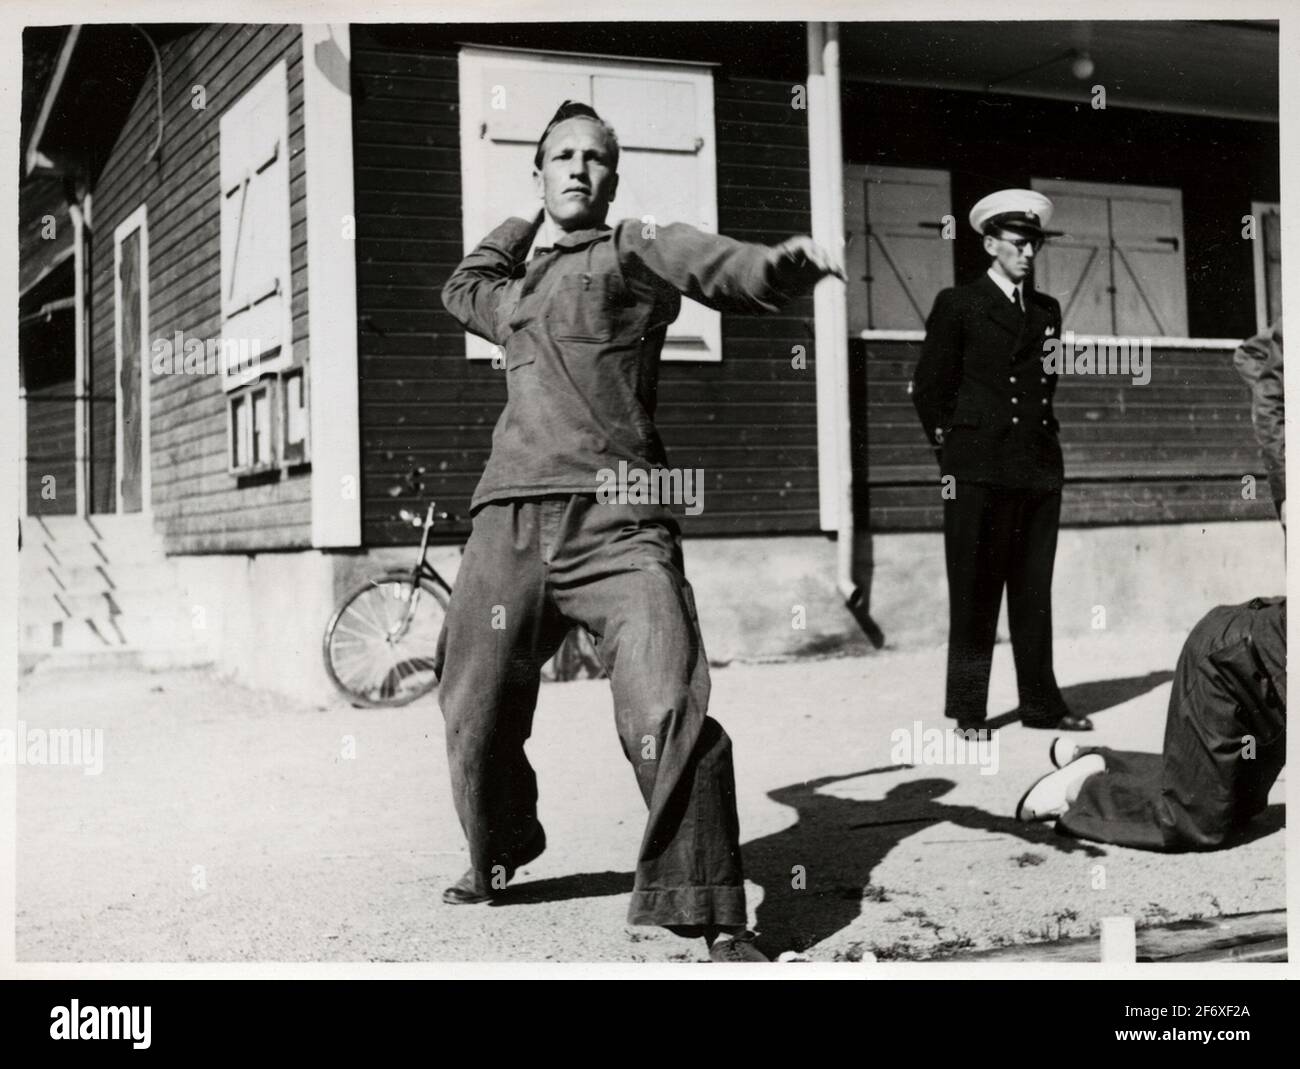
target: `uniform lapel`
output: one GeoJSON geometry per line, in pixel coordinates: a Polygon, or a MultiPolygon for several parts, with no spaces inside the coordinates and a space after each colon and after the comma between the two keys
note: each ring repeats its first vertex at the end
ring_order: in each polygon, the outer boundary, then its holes
{"type": "Polygon", "coordinates": [[[1052,321],[1050,316],[1046,309],[1026,290],[1026,298],[1027,308],[1024,325],[1024,333],[1019,341],[1021,345],[1039,348],[1048,337],[1046,332],[1052,321]]]}
{"type": "Polygon", "coordinates": [[[1011,333],[1014,338],[1018,338],[1024,325],[1024,318],[1016,309],[995,282],[985,274],[979,282],[986,312],[992,320],[1011,333]]]}

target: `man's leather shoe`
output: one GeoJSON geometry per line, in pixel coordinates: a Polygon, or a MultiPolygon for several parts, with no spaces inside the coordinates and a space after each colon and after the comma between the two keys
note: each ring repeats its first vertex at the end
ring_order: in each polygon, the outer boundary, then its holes
{"type": "Polygon", "coordinates": [[[1044,729],[1066,731],[1092,731],[1094,727],[1090,719],[1085,716],[1075,716],[1066,709],[1056,714],[1045,716],[1035,714],[1031,715],[1022,715],[1021,720],[1022,726],[1035,729],[1044,729]]]}
{"type": "MultiPolygon", "coordinates": [[[[499,888],[485,887],[483,881],[475,870],[471,868],[456,883],[443,891],[441,900],[450,905],[481,904],[492,900],[504,887],[499,888]]],[[[544,830],[538,823],[535,833],[521,849],[517,858],[512,858],[505,868],[506,882],[512,879],[518,869],[542,854],[547,846],[544,830]]]]}
{"type": "Polygon", "coordinates": [[[996,729],[985,720],[981,719],[977,720],[973,719],[957,719],[955,730],[962,732],[964,734],[970,732],[985,732],[985,738],[990,738],[996,729]]]}

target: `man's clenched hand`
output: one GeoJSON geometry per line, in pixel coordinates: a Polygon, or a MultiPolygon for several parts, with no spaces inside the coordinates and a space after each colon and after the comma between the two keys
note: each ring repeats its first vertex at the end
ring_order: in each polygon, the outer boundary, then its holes
{"type": "Polygon", "coordinates": [[[845,281],[844,269],[831,253],[804,234],[786,240],[772,248],[773,264],[780,278],[793,280],[803,288],[809,288],[825,276],[833,276],[845,281]]]}

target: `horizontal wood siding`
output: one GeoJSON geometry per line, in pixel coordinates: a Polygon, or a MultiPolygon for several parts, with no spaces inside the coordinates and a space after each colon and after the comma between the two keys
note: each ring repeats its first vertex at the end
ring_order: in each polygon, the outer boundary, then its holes
{"type": "MultiPolygon", "coordinates": [[[[147,158],[157,135],[156,88],[151,76],[142,88],[95,188],[92,311],[92,375],[95,395],[111,399],[114,395],[113,230],[143,202],[148,206],[150,302],[149,339],[172,338],[176,330],[201,340],[221,336],[219,126],[221,115],[277,61],[287,60],[289,89],[289,137],[294,356],[305,360],[308,346],[306,224],[301,33],[297,25],[214,25],[196,29],[163,45],[163,138],[156,159],[147,158]],[[191,107],[194,86],[204,87],[206,109],[191,107]]],[[[265,484],[242,486],[228,472],[225,398],[218,377],[179,374],[152,377],[152,480],[155,517],[170,553],[305,547],[310,545],[310,477],[303,473],[265,484]]],[[[96,458],[113,456],[115,430],[112,404],[97,407],[92,429],[96,458]]],[[[96,509],[112,511],[112,486],[96,489],[96,509]]]]}
{"type": "MultiPolygon", "coordinates": [[[[394,34],[353,26],[353,59],[360,344],[360,399],[364,481],[363,540],[372,545],[415,541],[413,529],[397,520],[397,512],[431,496],[463,515],[488,456],[493,427],[506,398],[501,373],[484,362],[466,360],[462,330],[441,307],[439,289],[462,255],[457,59],[453,44],[405,43],[394,34]],[[405,477],[423,466],[422,490],[405,477]]],[[[802,299],[774,318],[723,317],[723,359],[719,364],[663,363],[657,421],[674,466],[705,469],[704,513],[682,519],[687,532],[717,534],[817,530],[816,422],[810,299],[802,299]],[[791,368],[792,348],[807,347],[807,369],[791,368]]],[[[772,242],[809,229],[806,112],[791,108],[790,82],[729,75],[725,67],[714,75],[720,231],[744,240],[772,242]]],[[[468,525],[445,529],[448,537],[463,537],[468,525]]]]}
{"type": "MultiPolygon", "coordinates": [[[[1063,499],[1064,524],[1155,523],[1273,517],[1273,510],[1250,420],[1249,394],[1236,373],[1230,351],[1152,348],[1149,384],[1135,386],[1126,375],[1061,376],[1053,407],[1060,422],[1067,483],[1063,499]],[[1243,499],[1243,476],[1256,477],[1256,500],[1243,499]]],[[[919,342],[853,342],[854,388],[866,398],[855,449],[855,479],[861,486],[859,511],[875,530],[940,528],[942,513],[938,468],[906,390],[920,353],[919,342]]]]}
{"type": "Polygon", "coordinates": [[[26,406],[27,439],[25,453],[27,460],[26,488],[27,510],[32,515],[72,514],[76,511],[75,458],[75,401],[72,381],[48,384],[28,391],[26,406]],[[53,497],[44,496],[47,488],[53,497]]]}

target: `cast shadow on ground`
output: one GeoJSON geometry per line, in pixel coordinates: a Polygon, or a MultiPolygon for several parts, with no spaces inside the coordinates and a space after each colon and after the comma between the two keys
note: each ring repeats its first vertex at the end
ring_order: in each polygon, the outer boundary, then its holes
{"type": "Polygon", "coordinates": [[[1286,824],[1286,806],[1280,802],[1269,805],[1226,843],[1225,850],[1245,845],[1284,829],[1286,824]]]}
{"type": "MultiPolygon", "coordinates": [[[[824,787],[863,776],[905,770],[912,766],[900,765],[826,777],[769,791],[770,799],[794,809],[799,818],[793,826],[744,845],[746,877],[763,887],[763,899],[756,916],[762,945],[773,952],[806,949],[849,925],[859,916],[864,898],[889,901],[891,889],[872,884],[872,872],[898,844],[929,825],[949,823],[963,830],[993,833],[987,837],[956,833],[950,839],[932,841],[926,849],[943,850],[958,845],[971,852],[995,845],[1009,835],[1041,850],[1092,857],[1105,856],[1100,847],[1056,834],[1049,826],[1025,823],[971,806],[948,804],[938,800],[956,785],[950,779],[926,778],[902,783],[890,789],[883,800],[861,800],[820,793],[824,787]]],[[[998,875],[989,871],[986,878],[992,882],[998,875]]]]}
{"type": "MultiPolygon", "coordinates": [[[[1083,683],[1062,688],[1062,694],[1071,711],[1078,716],[1093,716],[1106,710],[1120,705],[1171,681],[1175,673],[1163,670],[1150,672],[1145,675],[1083,683]]],[[[1020,721],[1019,708],[989,719],[987,724],[995,729],[1020,721]]]]}
{"type": "Polygon", "coordinates": [[[597,873],[586,873],[550,878],[509,885],[501,895],[492,901],[492,906],[512,906],[631,894],[634,883],[634,873],[605,871],[597,873]]]}

